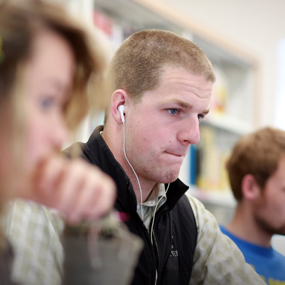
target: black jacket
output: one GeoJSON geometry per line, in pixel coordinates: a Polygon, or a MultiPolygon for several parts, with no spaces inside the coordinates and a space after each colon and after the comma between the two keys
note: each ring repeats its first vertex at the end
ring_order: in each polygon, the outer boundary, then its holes
{"type": "Polygon", "coordinates": [[[166,284],[177,285],[189,284],[192,269],[193,259],[197,237],[197,229],[194,215],[188,199],[184,194],[188,187],[178,179],[170,185],[167,195],[167,201],[156,213],[154,228],[154,247],[151,243],[149,233],[136,211],[137,207],[137,202],[133,188],[128,177],[122,167],[116,160],[104,140],[99,133],[103,127],[98,127],[93,133],[89,140],[86,144],[82,144],[82,157],[91,163],[98,166],[115,180],[118,192],[115,207],[118,211],[126,213],[131,217],[126,223],[130,231],[142,238],[145,245],[135,272],[134,280],[132,284],[151,285],[155,284],[156,274],[156,267],[158,274],[158,279],[157,284],[168,285],[166,284]]]}

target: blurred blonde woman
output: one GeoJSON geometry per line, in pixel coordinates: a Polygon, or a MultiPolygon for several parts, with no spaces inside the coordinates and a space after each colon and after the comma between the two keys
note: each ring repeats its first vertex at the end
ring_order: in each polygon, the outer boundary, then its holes
{"type": "MultiPolygon", "coordinates": [[[[112,180],[98,169],[78,159],[67,161],[60,153],[62,145],[66,140],[70,131],[75,129],[87,113],[89,103],[87,90],[92,90],[92,97],[99,108],[104,108],[107,99],[102,96],[105,61],[99,45],[90,39],[84,31],[59,7],[38,1],[22,0],[15,4],[10,1],[0,2],[0,196],[1,205],[15,198],[22,198],[11,206],[5,229],[1,234],[0,284],[9,284],[9,265],[14,256],[10,244],[4,237],[5,230],[14,250],[15,260],[13,267],[13,279],[22,284],[58,284],[60,279],[59,270],[49,267],[49,257],[41,250],[61,241],[49,233],[42,233],[50,244],[42,244],[38,235],[32,240],[21,235],[21,231],[31,223],[35,228],[42,219],[51,219],[54,233],[63,224],[53,218],[53,210],[49,210],[40,204],[59,210],[70,222],[76,222],[82,219],[96,219],[111,209],[115,198],[115,185],[112,180]],[[22,267],[21,258],[32,258],[38,250],[45,266],[44,272],[22,267]],[[17,215],[22,217],[26,223],[17,223],[17,215]],[[22,244],[17,243],[13,237],[21,238],[22,244]],[[28,254],[24,248],[28,243],[30,247],[28,254]]],[[[40,262],[35,258],[35,263],[40,262]]]]}

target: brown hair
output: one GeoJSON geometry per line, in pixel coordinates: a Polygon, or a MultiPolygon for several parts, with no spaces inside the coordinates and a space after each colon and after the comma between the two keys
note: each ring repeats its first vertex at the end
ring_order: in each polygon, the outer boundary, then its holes
{"type": "Polygon", "coordinates": [[[250,134],[242,137],[236,144],[233,149],[232,153],[227,163],[227,168],[231,186],[234,196],[238,201],[242,200],[241,184],[244,176],[251,173],[255,178],[259,186],[263,189],[267,181],[273,173],[277,170],[280,159],[282,155],[285,155],[285,132],[278,129],[267,127],[250,134]]]}
{"type": "Polygon", "coordinates": [[[161,30],[152,29],[145,30],[135,33],[125,40],[116,52],[111,61],[109,71],[109,75],[113,84],[112,91],[119,89],[125,90],[137,103],[145,91],[153,90],[159,86],[161,75],[167,65],[173,66],[182,67],[195,75],[199,75],[204,76],[207,81],[215,82],[215,76],[211,63],[204,52],[196,45],[192,42],[172,32],[161,30]]]}
{"type": "Polygon", "coordinates": [[[50,30],[56,33],[65,39],[69,44],[75,56],[75,74],[70,99],[64,109],[67,126],[71,129],[75,128],[81,120],[86,114],[89,108],[88,89],[92,90],[92,99],[95,101],[98,108],[104,108],[107,103],[107,98],[101,95],[104,87],[104,69],[106,65],[103,54],[95,41],[97,39],[91,39],[75,20],[69,16],[62,8],[56,5],[40,1],[32,0],[22,0],[17,3],[12,3],[12,1],[5,1],[0,4],[0,41],[1,47],[0,70],[0,103],[11,99],[12,95],[19,96],[13,92],[15,87],[19,82],[21,75],[19,72],[19,67],[25,65],[29,59],[33,46],[33,40],[36,35],[44,29],[50,30]]]}

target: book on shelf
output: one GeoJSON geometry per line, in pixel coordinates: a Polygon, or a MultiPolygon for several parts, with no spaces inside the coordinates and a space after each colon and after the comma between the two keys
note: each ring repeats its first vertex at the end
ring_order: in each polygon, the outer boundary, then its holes
{"type": "Polygon", "coordinates": [[[227,77],[223,70],[223,69],[216,65],[213,65],[216,77],[216,80],[213,87],[213,91],[210,104],[211,112],[214,115],[223,115],[227,113],[228,95],[229,92],[228,87],[227,77]]]}
{"type": "Polygon", "coordinates": [[[196,185],[199,189],[203,189],[205,191],[214,191],[212,190],[223,192],[229,190],[229,184],[225,166],[227,159],[229,155],[229,151],[219,147],[216,136],[218,136],[214,128],[209,126],[204,125],[200,127],[201,139],[199,143],[190,147],[190,185],[196,185]]]}

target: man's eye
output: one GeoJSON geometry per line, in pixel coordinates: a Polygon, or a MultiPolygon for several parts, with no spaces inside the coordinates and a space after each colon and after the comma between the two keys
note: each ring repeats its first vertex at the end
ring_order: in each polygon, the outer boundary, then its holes
{"type": "Polygon", "coordinates": [[[204,115],[198,114],[198,119],[199,121],[203,119],[204,119],[204,115]]]}
{"type": "Polygon", "coordinates": [[[43,97],[45,98],[41,98],[40,101],[40,106],[43,110],[47,110],[51,108],[54,102],[53,98],[49,97],[43,97]]]}
{"type": "Polygon", "coordinates": [[[177,114],[178,112],[179,114],[179,109],[168,109],[168,112],[173,115],[177,114]]]}

